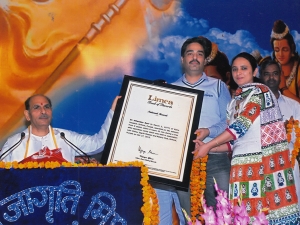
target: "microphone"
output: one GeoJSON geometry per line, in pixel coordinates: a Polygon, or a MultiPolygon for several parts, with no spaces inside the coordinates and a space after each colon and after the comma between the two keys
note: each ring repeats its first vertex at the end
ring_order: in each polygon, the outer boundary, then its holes
{"type": "Polygon", "coordinates": [[[79,148],[66,138],[64,132],[61,132],[60,134],[61,138],[65,140],[66,142],[72,146],[81,153],[85,156],[87,157],[87,163],[90,163],[90,157],[83,151],[79,148]]]}
{"type": "Polygon", "coordinates": [[[20,144],[23,139],[24,139],[25,135],[25,134],[24,132],[21,133],[21,137],[19,141],[17,142],[2,154],[1,153],[0,160],[1,161],[3,156],[7,153],[15,149],[14,148],[14,147],[20,144]]]}

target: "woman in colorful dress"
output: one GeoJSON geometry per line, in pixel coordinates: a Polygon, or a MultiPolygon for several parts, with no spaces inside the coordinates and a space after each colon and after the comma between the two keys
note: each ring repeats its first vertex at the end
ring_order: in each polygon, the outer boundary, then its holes
{"type": "Polygon", "coordinates": [[[210,152],[219,152],[232,150],[233,155],[231,163],[230,184],[229,198],[234,205],[236,205],[239,197],[241,197],[252,220],[259,213],[262,208],[269,208],[267,218],[270,224],[300,224],[300,218],[295,187],[293,180],[288,179],[291,168],[288,145],[285,128],[276,98],[266,85],[252,82],[258,71],[256,61],[254,57],[248,53],[243,52],[234,57],[232,61],[232,75],[234,80],[238,85],[235,98],[231,101],[227,108],[228,118],[228,128],[220,135],[209,142],[203,144],[200,140],[195,140],[196,145],[194,153],[194,158],[203,157],[210,152]]]}
{"type": "Polygon", "coordinates": [[[300,102],[300,76],[299,57],[293,37],[290,32],[288,27],[282,20],[278,20],[274,22],[271,34],[271,40],[270,40],[273,51],[273,57],[276,61],[280,63],[283,73],[281,77],[280,90],[282,94],[287,96],[299,102],[300,102]]]}

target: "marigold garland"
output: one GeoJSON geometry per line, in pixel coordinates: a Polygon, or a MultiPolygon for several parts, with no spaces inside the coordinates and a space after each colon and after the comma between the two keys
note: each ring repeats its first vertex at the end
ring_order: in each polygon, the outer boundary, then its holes
{"type": "Polygon", "coordinates": [[[204,220],[201,216],[204,212],[200,199],[201,199],[205,189],[206,189],[206,165],[208,157],[209,156],[205,156],[205,157],[193,160],[192,164],[192,168],[190,178],[190,187],[191,197],[190,195],[191,201],[191,219],[193,223],[195,223],[197,219],[203,223],[205,221],[204,220]]]}
{"type": "Polygon", "coordinates": [[[141,161],[125,162],[118,161],[117,163],[108,163],[107,165],[103,165],[98,163],[89,163],[85,164],[79,163],[64,162],[62,163],[49,161],[45,162],[33,162],[19,163],[15,161],[13,162],[6,162],[0,161],[0,168],[5,169],[35,169],[40,168],[53,169],[61,167],[120,167],[129,167],[127,166],[141,167],[141,179],[140,184],[142,185],[143,199],[144,204],[141,208],[141,210],[144,215],[143,224],[146,225],[155,225],[159,224],[159,212],[158,199],[155,191],[152,187],[148,182],[149,178],[148,173],[148,168],[141,161]]]}
{"type": "Polygon", "coordinates": [[[300,142],[300,134],[299,121],[294,119],[292,116],[288,121],[286,125],[287,139],[290,144],[292,138],[292,134],[293,130],[295,132],[296,140],[295,140],[291,156],[291,162],[292,168],[294,168],[296,159],[299,154],[300,142]]]}

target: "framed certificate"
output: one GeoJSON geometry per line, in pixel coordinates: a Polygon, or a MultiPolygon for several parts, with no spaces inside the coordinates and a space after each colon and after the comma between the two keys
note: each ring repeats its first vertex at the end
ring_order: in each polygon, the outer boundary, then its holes
{"type": "Polygon", "coordinates": [[[156,84],[152,81],[125,75],[120,92],[122,98],[118,101],[102,156],[101,163],[106,164],[110,162],[125,161],[143,161],[149,170],[149,177],[151,181],[173,186],[178,189],[184,190],[188,190],[191,167],[193,158],[192,152],[195,149],[193,141],[195,138],[194,132],[198,127],[204,91],[201,91],[168,84],[156,84]]]}

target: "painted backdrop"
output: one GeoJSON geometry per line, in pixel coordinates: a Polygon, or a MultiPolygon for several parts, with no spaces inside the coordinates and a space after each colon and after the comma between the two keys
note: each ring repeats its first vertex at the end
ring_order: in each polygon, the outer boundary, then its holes
{"type": "Polygon", "coordinates": [[[25,99],[36,92],[48,95],[53,100],[53,126],[88,134],[97,132],[104,120],[114,98],[119,92],[124,74],[149,79],[164,79],[169,83],[175,81],[181,76],[180,49],[183,42],[189,37],[203,35],[218,44],[220,50],[227,54],[229,60],[239,52],[259,50],[263,56],[271,55],[270,35],[274,21],[281,19],[289,26],[299,52],[300,46],[299,23],[300,2],[296,0],[279,1],[267,0],[261,1],[257,0],[245,1],[230,0],[226,1],[213,0],[73,0],[0,0],[0,103],[0,149],[8,136],[25,128],[23,113],[25,99]]]}

